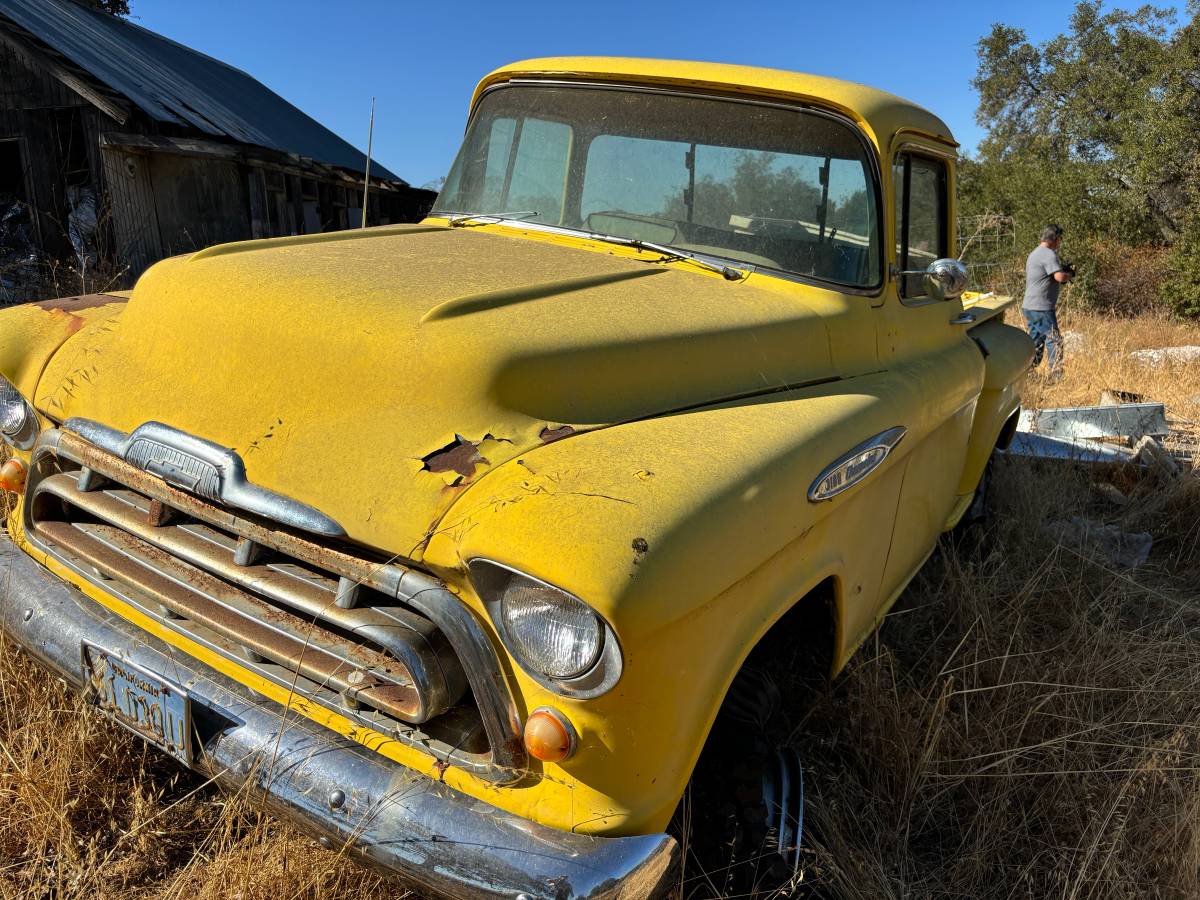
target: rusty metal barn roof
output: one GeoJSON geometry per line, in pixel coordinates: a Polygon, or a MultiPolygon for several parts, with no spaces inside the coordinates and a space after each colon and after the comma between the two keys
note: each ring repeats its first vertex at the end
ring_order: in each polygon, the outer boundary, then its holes
{"type": "MultiPolygon", "coordinates": [[[[132,23],[67,0],[0,0],[0,13],[110,89],[117,92],[157,121],[194,127],[207,134],[305,156],[324,163],[362,172],[366,155],[242,71],[132,23]]],[[[372,160],[372,176],[402,180],[372,160]]]]}

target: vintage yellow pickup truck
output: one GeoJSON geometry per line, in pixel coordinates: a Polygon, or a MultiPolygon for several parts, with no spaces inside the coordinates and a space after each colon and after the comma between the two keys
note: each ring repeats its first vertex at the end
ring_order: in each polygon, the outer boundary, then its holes
{"type": "MultiPolygon", "coordinates": [[[[837,673],[976,495],[990,452],[1012,434],[1032,345],[1002,320],[1003,299],[964,305],[965,270],[953,259],[955,143],[941,120],[897,96],[839,80],[733,65],[602,58],[553,58],[517,63],[486,75],[473,97],[465,141],[430,217],[422,223],[222,245],[154,265],[131,291],[21,305],[0,313],[0,432],[11,449],[0,483],[15,496],[0,560],[3,630],[112,717],[183,762],[238,788],[249,782],[278,814],[424,889],[459,897],[634,898],[668,891],[680,850],[667,829],[711,733],[736,745],[748,737],[713,728],[747,657],[780,629],[837,673]]],[[[795,753],[779,747],[762,757],[761,791],[737,834],[760,830],[776,856],[793,865],[803,799],[795,753]]]]}

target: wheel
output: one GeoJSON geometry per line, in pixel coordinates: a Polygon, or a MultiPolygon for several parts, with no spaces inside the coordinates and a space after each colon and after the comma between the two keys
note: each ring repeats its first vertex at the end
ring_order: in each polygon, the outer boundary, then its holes
{"type": "Polygon", "coordinates": [[[954,529],[955,533],[961,534],[976,525],[986,524],[991,512],[989,496],[993,474],[995,456],[994,452],[988,459],[975,492],[972,502],[954,529]]]}
{"type": "Polygon", "coordinates": [[[803,772],[799,754],[792,748],[773,743],[769,738],[769,724],[779,706],[779,690],[767,674],[753,670],[743,670],[735,681],[693,776],[691,791],[691,825],[690,844],[699,872],[687,882],[695,887],[690,896],[722,896],[751,895],[768,897],[786,894],[799,879],[803,822],[803,772]]]}

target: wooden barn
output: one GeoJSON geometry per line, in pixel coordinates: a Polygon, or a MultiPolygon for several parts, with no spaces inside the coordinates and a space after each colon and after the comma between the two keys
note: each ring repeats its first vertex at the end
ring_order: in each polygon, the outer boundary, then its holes
{"type": "MultiPolygon", "coordinates": [[[[125,285],[156,260],[220,242],[344,229],[360,225],[366,155],[242,71],[98,9],[86,0],[0,0],[0,304],[35,296],[50,260],[67,261],[74,268],[103,267],[125,285]]],[[[370,167],[368,225],[420,220],[436,195],[412,186],[373,161],[370,167]]]]}

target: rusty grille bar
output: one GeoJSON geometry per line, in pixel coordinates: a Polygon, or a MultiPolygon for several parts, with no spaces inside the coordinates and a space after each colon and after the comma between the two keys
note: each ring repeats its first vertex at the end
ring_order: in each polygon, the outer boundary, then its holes
{"type": "Polygon", "coordinates": [[[172,557],[116,527],[94,523],[44,522],[38,525],[39,534],[98,570],[157,600],[173,614],[236,641],[248,650],[339,693],[353,703],[366,703],[379,711],[405,721],[418,722],[427,719],[425,704],[405,666],[377,651],[332,639],[328,632],[259,600],[196,568],[172,557]]]}
{"type": "MultiPolygon", "coordinates": [[[[243,615],[264,623],[281,614],[275,607],[242,593],[258,594],[301,613],[305,618],[287,617],[280,626],[287,633],[301,636],[311,644],[314,635],[322,633],[306,623],[322,622],[379,647],[401,662],[427,699],[404,713],[378,707],[408,721],[423,721],[444,711],[465,692],[465,676],[444,637],[429,620],[401,607],[362,606],[346,610],[336,604],[340,580],[287,557],[239,565],[237,537],[198,522],[152,524],[162,513],[154,508],[154,502],[135,492],[114,486],[82,491],[76,474],[63,473],[47,476],[35,487],[38,492],[54,496],[104,522],[111,523],[138,542],[126,555],[135,562],[160,559],[184,562],[239,587],[242,591],[220,593],[224,605],[234,604],[243,615]]],[[[280,639],[251,649],[257,653],[282,664],[292,664],[280,639]]],[[[38,529],[56,542],[71,547],[82,539],[60,529],[49,535],[50,523],[38,523],[38,529]]],[[[202,617],[174,607],[168,594],[162,602],[184,618],[202,617]]],[[[230,623],[231,632],[242,639],[244,634],[230,623]]],[[[348,687],[344,693],[353,699],[355,692],[348,687]]]]}

